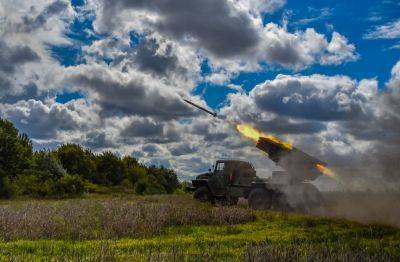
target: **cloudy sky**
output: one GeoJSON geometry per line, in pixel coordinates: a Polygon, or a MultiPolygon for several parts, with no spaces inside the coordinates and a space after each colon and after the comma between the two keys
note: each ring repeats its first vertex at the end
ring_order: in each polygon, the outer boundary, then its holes
{"type": "Polygon", "coordinates": [[[215,120],[185,104],[181,98],[188,98],[236,121],[245,123],[293,142],[296,146],[329,163],[337,172],[341,183],[356,187],[396,188],[400,180],[400,6],[398,0],[360,1],[222,0],[0,0],[0,116],[8,119],[32,138],[36,149],[53,148],[68,142],[80,143],[94,151],[110,150],[137,157],[146,164],[163,165],[175,169],[182,178],[208,169],[217,158],[249,158],[262,174],[277,168],[248,141],[240,136],[229,124],[215,120]]]}

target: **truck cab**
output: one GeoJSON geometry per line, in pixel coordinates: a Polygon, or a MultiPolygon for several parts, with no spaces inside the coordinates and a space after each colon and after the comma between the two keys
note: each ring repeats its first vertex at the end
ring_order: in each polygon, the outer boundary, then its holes
{"type": "Polygon", "coordinates": [[[256,178],[256,172],[251,163],[239,160],[217,160],[214,166],[214,170],[197,176],[196,179],[192,180],[192,185],[191,189],[195,191],[194,198],[204,202],[209,201],[209,202],[222,201],[232,204],[236,204],[239,197],[248,194],[245,192],[256,178]]]}

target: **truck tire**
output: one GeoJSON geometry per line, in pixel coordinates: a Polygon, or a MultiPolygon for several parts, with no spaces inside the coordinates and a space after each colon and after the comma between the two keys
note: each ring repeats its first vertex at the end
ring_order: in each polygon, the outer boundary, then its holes
{"type": "Polygon", "coordinates": [[[232,206],[237,205],[238,201],[238,198],[236,197],[230,197],[229,199],[225,198],[220,202],[223,206],[232,206]]]}
{"type": "Polygon", "coordinates": [[[193,196],[194,198],[195,199],[201,202],[213,202],[213,197],[208,187],[204,186],[203,186],[201,187],[200,187],[195,191],[193,196]]]}
{"type": "Polygon", "coordinates": [[[254,209],[269,209],[271,206],[271,200],[270,196],[266,190],[261,188],[255,188],[257,189],[253,189],[250,193],[248,199],[249,206],[254,209]]]}
{"type": "Polygon", "coordinates": [[[305,187],[303,199],[304,199],[304,204],[302,207],[302,212],[309,213],[323,210],[323,197],[321,193],[314,185],[310,184],[304,184],[304,189],[305,187]]]}
{"type": "Polygon", "coordinates": [[[288,202],[284,193],[277,191],[273,193],[271,197],[271,204],[270,209],[277,211],[280,211],[287,212],[291,210],[290,206],[288,202]]]}
{"type": "Polygon", "coordinates": [[[238,203],[239,198],[237,197],[231,197],[229,203],[229,205],[237,205],[238,203]]]}
{"type": "Polygon", "coordinates": [[[286,194],[290,197],[290,204],[294,211],[309,214],[311,213],[323,211],[323,198],[321,192],[313,185],[309,183],[301,183],[295,184],[290,186],[285,189],[286,194]]]}

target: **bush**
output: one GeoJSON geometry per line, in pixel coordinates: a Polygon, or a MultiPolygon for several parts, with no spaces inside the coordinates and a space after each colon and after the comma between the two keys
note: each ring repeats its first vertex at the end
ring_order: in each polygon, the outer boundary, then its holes
{"type": "Polygon", "coordinates": [[[181,195],[188,194],[189,192],[187,188],[191,186],[191,183],[187,182],[188,181],[184,181],[180,183],[178,187],[174,192],[174,194],[181,195]]]}
{"type": "Polygon", "coordinates": [[[83,180],[77,175],[72,175],[66,174],[68,175],[65,175],[60,179],[55,182],[53,186],[54,186],[53,191],[53,196],[64,197],[78,196],[84,193],[85,189],[83,180]]]}
{"type": "Polygon", "coordinates": [[[10,182],[9,178],[5,176],[0,176],[0,198],[6,198],[6,199],[10,198],[14,195],[14,191],[15,191],[12,184],[10,182]]]}
{"type": "Polygon", "coordinates": [[[19,175],[15,181],[16,192],[20,195],[25,195],[35,197],[69,197],[79,195],[83,193],[85,189],[83,180],[79,176],[75,175],[71,175],[67,174],[58,179],[53,179],[53,175],[46,171],[31,170],[27,170],[23,174],[19,175]]]}
{"type": "Polygon", "coordinates": [[[16,187],[16,190],[19,195],[25,195],[35,197],[44,197],[49,196],[53,194],[53,182],[51,179],[52,175],[48,172],[44,171],[32,170],[26,170],[22,174],[18,175],[14,183],[16,187]]]}
{"type": "Polygon", "coordinates": [[[141,179],[135,184],[135,192],[140,195],[144,195],[161,194],[165,194],[166,192],[164,187],[160,185],[156,179],[152,176],[148,176],[147,178],[141,179]]]}
{"type": "Polygon", "coordinates": [[[85,191],[89,193],[102,194],[108,194],[112,192],[112,190],[108,187],[91,183],[92,182],[84,181],[84,185],[85,191]]]}
{"type": "Polygon", "coordinates": [[[126,189],[128,190],[133,189],[133,185],[129,179],[124,179],[121,183],[121,188],[126,189]]]}

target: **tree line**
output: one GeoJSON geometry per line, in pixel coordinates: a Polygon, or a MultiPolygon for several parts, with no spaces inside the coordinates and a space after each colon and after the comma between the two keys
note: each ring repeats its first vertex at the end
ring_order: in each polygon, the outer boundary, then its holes
{"type": "Polygon", "coordinates": [[[34,151],[30,138],[25,134],[21,134],[10,121],[0,118],[0,198],[8,198],[15,196],[50,197],[66,197],[79,195],[86,192],[97,193],[105,193],[125,191],[140,194],[155,194],[172,193],[178,189],[180,185],[176,174],[173,170],[161,167],[143,165],[136,159],[130,156],[121,157],[113,152],[108,151],[96,154],[78,144],[64,144],[54,150],[48,150],[34,151]]]}

